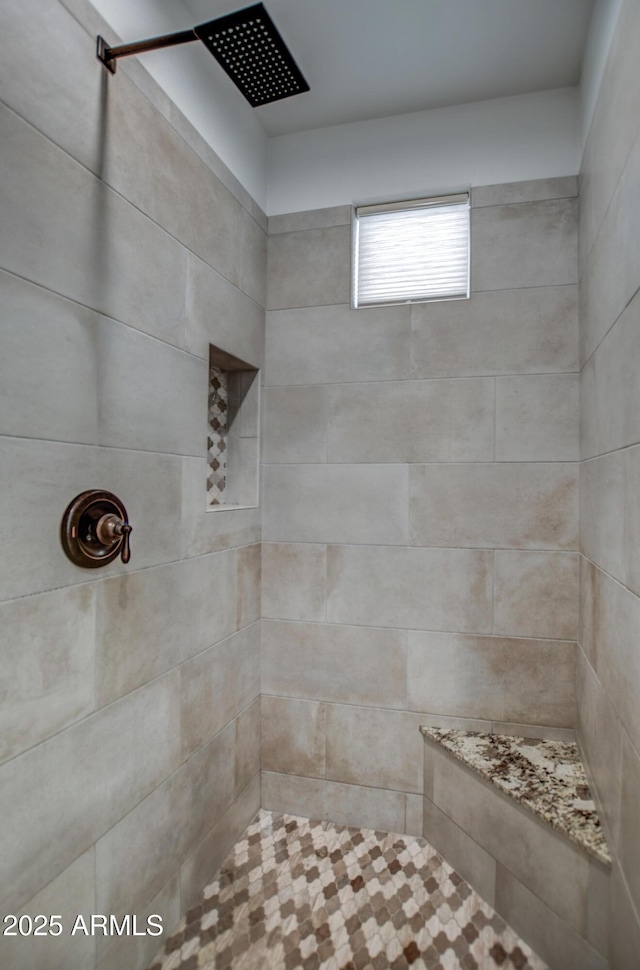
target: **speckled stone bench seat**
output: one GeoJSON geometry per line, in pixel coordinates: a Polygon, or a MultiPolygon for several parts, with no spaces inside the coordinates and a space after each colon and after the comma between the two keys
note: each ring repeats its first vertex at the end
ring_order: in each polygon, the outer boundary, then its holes
{"type": "Polygon", "coordinates": [[[606,970],[608,964],[606,951],[610,856],[575,743],[488,734],[423,726],[425,787],[424,794],[423,834],[554,970],[606,970]]]}

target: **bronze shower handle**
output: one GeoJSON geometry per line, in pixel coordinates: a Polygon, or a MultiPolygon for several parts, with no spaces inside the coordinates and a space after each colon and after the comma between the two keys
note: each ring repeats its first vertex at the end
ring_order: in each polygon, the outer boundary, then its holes
{"type": "Polygon", "coordinates": [[[61,523],[61,541],[66,554],[76,565],[87,568],[96,568],[110,563],[120,555],[124,565],[130,561],[130,535],[132,528],[128,521],[128,515],[125,507],[118,497],[108,491],[92,489],[81,493],[70,503],[65,512],[61,523]]]}
{"type": "Polygon", "coordinates": [[[96,527],[96,534],[99,540],[106,546],[112,546],[119,538],[124,537],[121,550],[121,558],[123,563],[128,563],[130,559],[130,549],[129,536],[132,530],[132,526],[127,522],[123,522],[121,518],[117,515],[112,513],[106,513],[98,521],[96,527]]]}

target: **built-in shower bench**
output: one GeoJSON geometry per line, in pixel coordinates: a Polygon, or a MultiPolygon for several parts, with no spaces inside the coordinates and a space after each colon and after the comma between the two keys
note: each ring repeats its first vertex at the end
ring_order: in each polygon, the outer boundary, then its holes
{"type": "Polygon", "coordinates": [[[424,726],[424,797],[423,834],[537,952],[555,970],[605,970],[610,866],[610,855],[575,742],[526,738],[424,726]]]}

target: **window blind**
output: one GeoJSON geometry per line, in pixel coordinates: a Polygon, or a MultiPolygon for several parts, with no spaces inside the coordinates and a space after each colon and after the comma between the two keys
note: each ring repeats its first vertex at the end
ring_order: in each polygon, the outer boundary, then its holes
{"type": "Polygon", "coordinates": [[[356,209],[354,222],[353,307],[391,303],[466,298],[469,294],[469,196],[465,193],[460,195],[379,206],[364,206],[356,209]]]}

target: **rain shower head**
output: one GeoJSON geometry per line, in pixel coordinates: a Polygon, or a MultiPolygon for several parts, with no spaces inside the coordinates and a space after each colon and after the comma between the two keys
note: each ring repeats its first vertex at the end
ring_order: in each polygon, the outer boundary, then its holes
{"type": "Polygon", "coordinates": [[[253,107],[283,99],[309,90],[309,87],[262,2],[252,6],[181,32],[131,44],[110,48],[102,37],[98,37],[97,56],[111,72],[115,73],[117,58],[184,43],[200,39],[253,107]]]}

